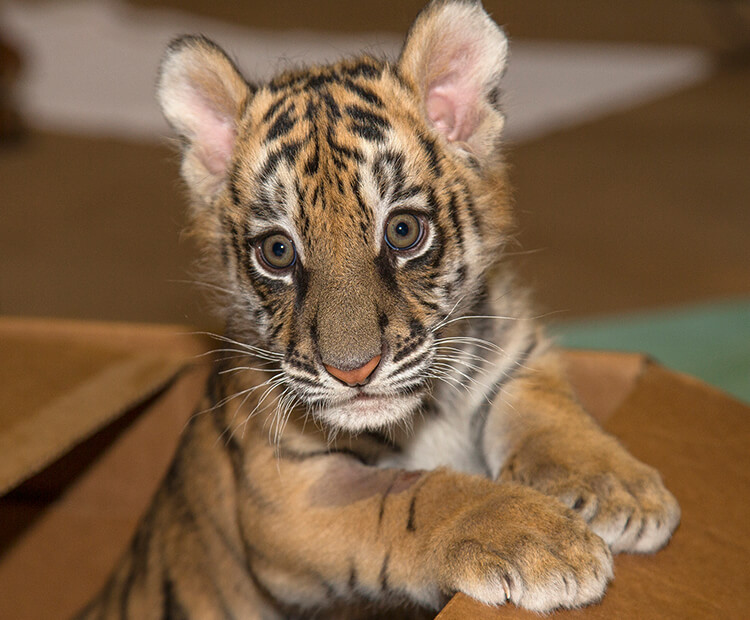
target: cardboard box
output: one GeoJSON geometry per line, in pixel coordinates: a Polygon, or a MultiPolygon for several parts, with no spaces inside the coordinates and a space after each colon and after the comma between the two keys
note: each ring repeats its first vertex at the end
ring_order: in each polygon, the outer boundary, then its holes
{"type": "MultiPolygon", "coordinates": [[[[199,355],[214,345],[180,327],[0,319],[0,368],[3,398],[0,413],[0,576],[0,618],[24,619],[68,617],[96,591],[121,553],[163,473],[182,429],[201,395],[208,368],[199,355]]],[[[750,408],[691,378],[672,373],[640,355],[569,351],[568,369],[582,403],[638,457],[658,468],[683,509],[682,523],[669,546],[653,556],[621,555],[616,558],[614,579],[602,603],[582,610],[557,612],[556,617],[617,618],[743,618],[750,614],[750,552],[747,533],[750,522],[750,408]]],[[[457,594],[439,615],[440,620],[539,617],[511,606],[490,608],[457,594]]]]}

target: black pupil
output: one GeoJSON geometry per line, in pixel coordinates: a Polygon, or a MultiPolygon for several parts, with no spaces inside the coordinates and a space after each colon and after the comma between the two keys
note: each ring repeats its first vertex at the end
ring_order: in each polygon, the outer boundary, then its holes
{"type": "Polygon", "coordinates": [[[409,233],[409,227],[407,223],[403,222],[399,222],[396,226],[395,229],[396,234],[402,237],[406,237],[409,233]]]}
{"type": "Polygon", "coordinates": [[[284,255],[286,251],[286,244],[280,241],[278,241],[273,244],[272,249],[273,254],[280,259],[284,255]]]}

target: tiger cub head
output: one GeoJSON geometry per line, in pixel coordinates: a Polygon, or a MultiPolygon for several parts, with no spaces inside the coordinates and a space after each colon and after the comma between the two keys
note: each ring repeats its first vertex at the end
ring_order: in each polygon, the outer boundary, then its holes
{"type": "Polygon", "coordinates": [[[365,56],[328,65],[283,73],[265,85],[249,83],[219,46],[200,36],[183,36],[170,44],[158,75],[158,98],[165,116],[182,140],[182,173],[192,196],[192,227],[211,262],[211,277],[229,296],[221,304],[229,333],[277,355],[286,385],[325,425],[354,432],[380,428],[406,420],[416,410],[430,384],[440,323],[472,306],[482,289],[487,270],[497,259],[511,223],[505,177],[499,146],[504,119],[498,105],[499,86],[507,55],[507,38],[478,3],[466,0],[433,1],[416,19],[395,64],[365,56]]]}

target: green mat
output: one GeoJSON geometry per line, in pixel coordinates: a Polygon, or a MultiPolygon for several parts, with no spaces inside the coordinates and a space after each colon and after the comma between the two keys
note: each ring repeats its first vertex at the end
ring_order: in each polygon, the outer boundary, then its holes
{"type": "Polygon", "coordinates": [[[562,345],[572,348],[603,349],[647,353],[667,367],[695,376],[745,401],[750,403],[750,299],[738,301],[715,303],[679,309],[596,320],[558,324],[551,331],[562,345]]]}

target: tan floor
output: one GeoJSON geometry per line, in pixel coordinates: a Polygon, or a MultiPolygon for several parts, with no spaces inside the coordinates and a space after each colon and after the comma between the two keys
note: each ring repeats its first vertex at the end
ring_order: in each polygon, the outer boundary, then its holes
{"type": "MultiPolygon", "coordinates": [[[[509,149],[517,198],[522,248],[539,251],[520,258],[523,269],[535,286],[543,308],[563,312],[562,318],[750,294],[750,200],[750,61],[729,62],[711,81],[657,102],[509,149]]],[[[197,290],[179,280],[188,279],[192,250],[178,235],[183,223],[183,203],[174,153],[167,147],[34,133],[19,145],[0,145],[0,314],[202,323],[209,321],[197,290]]],[[[700,18],[712,3],[685,1],[672,29],[659,22],[657,14],[676,2],[632,3],[628,19],[624,8],[612,9],[612,24],[594,3],[576,1],[589,36],[626,39],[636,32],[641,39],[699,43],[720,49],[736,34],[719,37],[714,24],[700,18]],[[651,29],[636,27],[648,17],[651,29]],[[613,24],[619,20],[622,26],[618,34],[613,24]]],[[[552,16],[557,15],[559,37],[584,37],[578,19],[563,19],[555,5],[537,0],[525,5],[519,1],[507,2],[510,26],[529,35],[550,34],[552,16]]],[[[251,3],[240,8],[239,21],[261,25],[301,25],[306,9],[256,7],[251,3]]],[[[338,15],[330,24],[355,29],[373,12],[336,12],[337,3],[327,0],[307,25],[316,27],[320,15],[338,15]]],[[[367,22],[367,27],[395,27],[410,20],[419,1],[410,0],[389,11],[381,4],[381,21],[367,22]]],[[[210,10],[220,17],[230,3],[215,2],[210,10]]]]}

